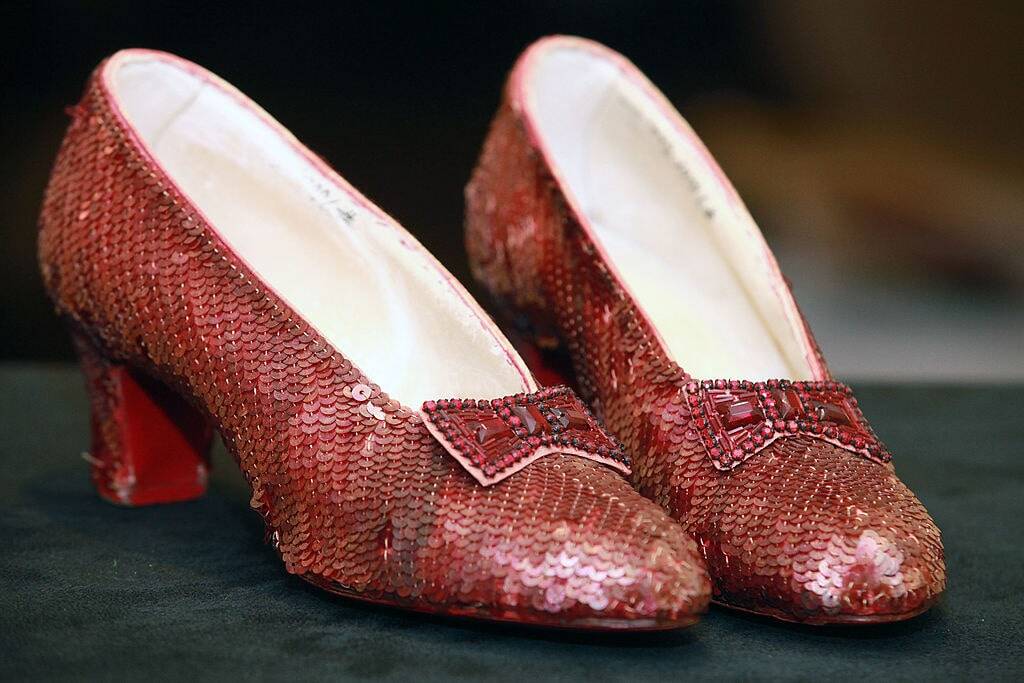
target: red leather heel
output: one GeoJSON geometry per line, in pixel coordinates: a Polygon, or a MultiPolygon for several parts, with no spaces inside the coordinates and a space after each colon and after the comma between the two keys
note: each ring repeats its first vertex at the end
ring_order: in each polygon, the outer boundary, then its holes
{"type": "Polygon", "coordinates": [[[495,316],[496,323],[528,366],[539,383],[545,386],[567,385],[578,391],[577,381],[570,356],[559,338],[550,327],[538,321],[536,316],[517,314],[511,306],[493,298],[491,309],[495,316]]]}
{"type": "Polygon", "coordinates": [[[92,466],[92,480],[102,498],[119,505],[134,506],[190,500],[201,496],[206,490],[209,468],[209,452],[213,431],[209,420],[162,383],[109,360],[81,332],[72,334],[85,377],[91,408],[91,428],[92,448],[87,457],[92,466]]]}
{"type": "Polygon", "coordinates": [[[560,345],[544,345],[544,340],[502,326],[503,331],[533,373],[538,382],[545,386],[567,385],[578,391],[575,376],[569,356],[560,345]]]}

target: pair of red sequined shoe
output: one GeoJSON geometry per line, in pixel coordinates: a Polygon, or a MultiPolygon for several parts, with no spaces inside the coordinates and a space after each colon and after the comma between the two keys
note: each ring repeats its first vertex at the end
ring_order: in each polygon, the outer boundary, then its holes
{"type": "Polygon", "coordinates": [[[165,53],[122,51],[98,66],[74,115],[47,190],[41,220],[40,259],[47,288],[71,328],[88,382],[93,417],[93,480],[103,497],[126,506],[188,499],[204,492],[211,432],[218,431],[252,487],[252,499],[289,571],[334,593],[423,611],[558,626],[593,628],[672,628],[693,623],[710,601],[806,623],[904,619],[927,608],[944,589],[940,534],[920,503],[896,476],[848,388],[833,381],[765,243],[731,187],[685,123],[631,64],[608,49],[580,39],[552,38],[533,45],[517,63],[467,195],[467,242],[474,272],[511,317],[527,324],[540,348],[565,343],[584,402],[566,387],[540,387],[532,370],[460,284],[405,231],[230,85],[194,65],[165,53]]]}

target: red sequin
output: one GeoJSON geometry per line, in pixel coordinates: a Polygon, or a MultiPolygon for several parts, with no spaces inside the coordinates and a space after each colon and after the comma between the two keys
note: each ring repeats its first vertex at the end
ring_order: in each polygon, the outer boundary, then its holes
{"type": "MultiPolygon", "coordinates": [[[[820,413],[786,388],[770,394],[779,415],[755,432],[744,425],[746,407],[727,417],[750,436],[737,443],[706,443],[706,435],[722,432],[713,423],[722,417],[697,415],[705,399],[686,389],[693,379],[669,358],[660,341],[579,220],[545,160],[514,87],[508,87],[467,190],[466,240],[473,273],[511,318],[530,321],[532,335],[546,346],[558,339],[571,355],[580,394],[632,455],[632,481],[640,492],[657,502],[695,536],[710,568],[718,602],[782,618],[812,622],[902,619],[926,609],[944,590],[946,577],[940,533],[922,504],[881,460],[887,457],[861,421],[843,408],[847,395],[823,401],[820,413]],[[844,429],[840,412],[851,417],[858,430],[844,429]],[[820,419],[801,426],[801,420],[816,415],[820,419]]],[[[609,49],[575,40],[571,47],[610,61],[646,88],[641,74],[609,49]]],[[[520,60],[509,82],[515,84],[526,68],[520,60]]],[[[721,392],[732,385],[720,379],[711,386],[721,392]]],[[[822,368],[827,368],[811,339],[822,368]]],[[[759,396],[760,410],[768,400],[759,396]]]]}
{"type": "MultiPolygon", "coordinates": [[[[694,542],[657,506],[641,497],[612,469],[560,450],[492,486],[482,487],[428,431],[420,414],[390,397],[282,301],[232,251],[141,145],[102,80],[103,64],[90,81],[57,158],[43,204],[39,252],[44,281],[58,311],[86,336],[103,364],[88,363],[101,376],[122,365],[172,386],[215,426],[252,488],[251,504],[265,519],[268,535],[290,572],[337,594],[424,611],[561,626],[605,628],[661,628],[692,623],[708,602],[711,587],[694,542]]],[[[92,391],[94,418],[110,447],[93,471],[102,483],[126,470],[115,412],[118,396],[92,391]]],[[[219,82],[193,65],[160,53],[133,51],[133,55],[170,61],[220,88],[219,82]]],[[[125,479],[102,486],[131,501],[133,482],[125,479]]],[[[423,363],[457,363],[456,357],[423,359],[423,363]]],[[[356,293],[335,291],[339,306],[356,293]]],[[[105,384],[99,375],[90,387],[105,384]]]]}

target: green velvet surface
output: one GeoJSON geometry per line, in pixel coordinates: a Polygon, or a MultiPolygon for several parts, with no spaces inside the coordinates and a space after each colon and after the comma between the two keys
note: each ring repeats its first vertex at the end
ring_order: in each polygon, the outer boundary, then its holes
{"type": "Polygon", "coordinates": [[[1024,616],[1024,419],[1020,386],[856,386],[864,410],[895,454],[898,472],[923,500],[943,530],[950,580],[947,595],[934,610],[909,622],[869,627],[800,627],[714,608],[699,625],[683,631],[649,634],[594,634],[557,632],[421,616],[334,598],[287,574],[272,549],[263,544],[262,522],[247,506],[247,489],[231,460],[218,447],[210,492],[199,501],[139,509],[119,509],[95,497],[81,455],[88,448],[88,415],[81,379],[71,366],[0,365],[0,538],[0,677],[4,679],[170,680],[297,679],[335,680],[346,677],[420,681],[449,679],[546,680],[837,679],[1017,679],[1024,677],[1024,650],[1021,645],[1024,616]]]}

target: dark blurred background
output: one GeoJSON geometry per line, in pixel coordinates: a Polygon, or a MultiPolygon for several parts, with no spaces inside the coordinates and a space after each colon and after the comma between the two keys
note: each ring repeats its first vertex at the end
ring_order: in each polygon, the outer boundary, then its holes
{"type": "Polygon", "coordinates": [[[851,379],[1024,379],[1024,3],[987,1],[948,3],[920,0],[695,2],[563,0],[559,2],[188,3],[96,1],[3,3],[0,7],[0,311],[0,359],[70,359],[70,347],[42,292],[35,261],[35,224],[42,191],[66,122],[63,107],[76,101],[88,72],[106,55],[128,45],[166,49],[204,65],[245,91],[423,241],[459,277],[469,282],[461,245],[462,191],[508,70],[520,50],[542,34],[569,33],[595,38],[626,54],[660,86],[705,139],[765,229],[835,370],[851,379]]]}

